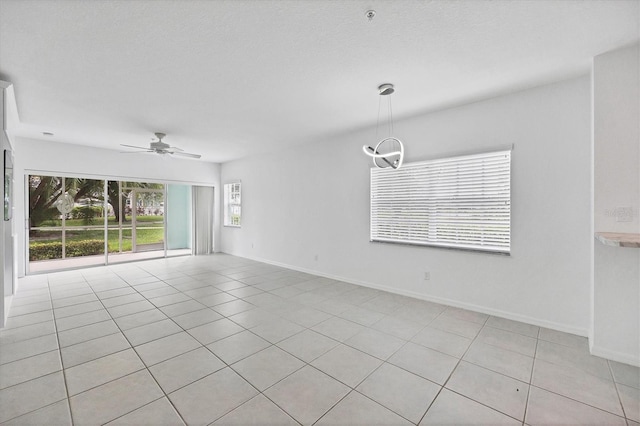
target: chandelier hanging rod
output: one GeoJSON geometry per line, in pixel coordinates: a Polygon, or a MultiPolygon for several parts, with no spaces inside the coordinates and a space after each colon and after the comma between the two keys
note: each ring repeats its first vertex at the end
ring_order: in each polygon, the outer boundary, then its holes
{"type": "MultiPolygon", "coordinates": [[[[362,146],[364,153],[371,157],[375,166],[381,168],[390,167],[394,169],[400,168],[403,162],[404,154],[404,148],[402,142],[397,138],[393,136],[393,119],[391,103],[391,99],[389,97],[388,108],[388,118],[387,122],[389,133],[388,137],[384,138],[378,142],[375,148],[367,145],[362,146]],[[392,149],[388,152],[383,152],[382,148],[391,145],[392,149]],[[382,160],[386,165],[379,163],[378,160],[382,160]]],[[[388,96],[395,92],[394,84],[386,83],[378,86],[378,94],[381,96],[388,96]]],[[[380,103],[379,101],[378,118],[376,128],[376,139],[378,136],[379,125],[380,119],[380,103]]]]}

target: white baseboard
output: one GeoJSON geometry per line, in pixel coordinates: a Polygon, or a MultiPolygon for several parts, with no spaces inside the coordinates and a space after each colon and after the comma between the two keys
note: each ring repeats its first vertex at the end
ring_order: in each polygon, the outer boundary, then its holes
{"type": "Polygon", "coordinates": [[[605,348],[600,347],[596,345],[591,345],[590,351],[592,355],[597,356],[618,362],[635,366],[640,367],[640,356],[610,350],[605,348]]]}
{"type": "Polygon", "coordinates": [[[328,278],[361,286],[371,288],[418,299],[473,311],[529,324],[568,333],[586,337],[588,336],[588,329],[545,320],[482,306],[450,299],[427,295],[421,293],[389,287],[329,274],[318,271],[287,264],[266,259],[248,256],[244,256],[228,253],[232,255],[268,264],[328,278]]]}
{"type": "Polygon", "coordinates": [[[6,324],[8,317],[9,313],[9,309],[10,309],[13,297],[13,295],[9,295],[4,297],[4,316],[2,319],[2,323],[0,324],[0,328],[4,328],[6,324]]]}

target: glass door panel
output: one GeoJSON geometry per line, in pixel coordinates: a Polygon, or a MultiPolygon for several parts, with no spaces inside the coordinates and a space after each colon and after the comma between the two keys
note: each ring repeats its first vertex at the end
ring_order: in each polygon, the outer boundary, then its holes
{"type": "Polygon", "coordinates": [[[134,189],[132,198],[135,208],[132,213],[132,251],[136,253],[154,251],[162,251],[164,256],[164,189],[160,190],[156,189],[134,189]]]}
{"type": "Polygon", "coordinates": [[[65,198],[72,197],[73,201],[73,207],[69,213],[64,214],[64,208],[61,212],[65,220],[63,228],[64,240],[64,257],[63,268],[70,268],[93,265],[105,264],[104,205],[104,180],[88,179],[65,177],[65,198]]]}
{"type": "Polygon", "coordinates": [[[192,189],[190,185],[169,184],[167,187],[166,213],[165,211],[167,232],[167,256],[186,255],[191,254],[192,240],[192,189]]]}
{"type": "Polygon", "coordinates": [[[58,203],[63,193],[63,181],[61,177],[30,175],[27,181],[29,192],[28,208],[29,212],[29,235],[28,239],[30,271],[37,271],[45,269],[51,264],[63,258],[62,253],[63,245],[62,218],[61,214],[55,207],[58,203]]]}
{"type": "Polygon", "coordinates": [[[105,263],[104,248],[104,180],[98,180],[51,176],[32,175],[28,176],[29,197],[29,272],[71,268],[105,263]]]}

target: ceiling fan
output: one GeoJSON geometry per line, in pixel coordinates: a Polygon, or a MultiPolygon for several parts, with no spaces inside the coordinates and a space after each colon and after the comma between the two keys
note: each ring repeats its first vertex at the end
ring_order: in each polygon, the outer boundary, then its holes
{"type": "Polygon", "coordinates": [[[154,153],[162,155],[168,154],[192,158],[201,158],[201,155],[197,154],[188,153],[179,148],[168,144],[162,141],[166,134],[160,132],[156,132],[155,135],[158,140],[151,142],[148,148],[145,147],[129,145],[125,144],[121,144],[121,146],[132,148],[136,148],[143,151],[126,151],[120,153],[154,153]]]}

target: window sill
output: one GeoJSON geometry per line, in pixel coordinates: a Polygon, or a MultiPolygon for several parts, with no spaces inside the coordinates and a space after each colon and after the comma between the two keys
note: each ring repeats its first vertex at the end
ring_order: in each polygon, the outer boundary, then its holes
{"type": "Polygon", "coordinates": [[[601,232],[597,232],[595,235],[596,239],[605,245],[617,247],[640,248],[640,234],[636,233],[619,233],[601,232]]]}

